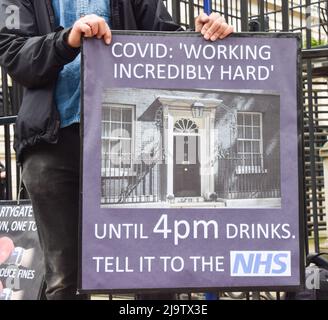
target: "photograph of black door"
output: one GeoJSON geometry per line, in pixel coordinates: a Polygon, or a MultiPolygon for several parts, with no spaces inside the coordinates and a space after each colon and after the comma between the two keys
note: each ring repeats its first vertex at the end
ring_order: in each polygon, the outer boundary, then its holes
{"type": "Polygon", "coordinates": [[[174,135],[174,176],[173,180],[174,188],[174,193],[175,197],[197,197],[201,196],[200,170],[199,151],[199,147],[200,141],[199,136],[193,135],[174,135]]]}
{"type": "Polygon", "coordinates": [[[192,91],[175,90],[123,88],[106,90],[106,99],[103,103],[101,139],[102,143],[101,182],[101,206],[151,208],[219,208],[224,206],[234,208],[264,208],[281,208],[280,165],[280,117],[280,95],[271,92],[209,91],[198,90],[192,91]],[[125,147],[117,154],[113,150],[113,144],[125,147]],[[135,105],[131,105],[131,96],[133,96],[135,105]]]}

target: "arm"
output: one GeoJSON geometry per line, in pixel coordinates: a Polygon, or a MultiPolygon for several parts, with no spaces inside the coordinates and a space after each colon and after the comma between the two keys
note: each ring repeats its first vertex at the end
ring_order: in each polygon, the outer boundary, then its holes
{"type": "Polygon", "coordinates": [[[148,1],[142,0],[133,0],[135,16],[140,30],[157,31],[183,31],[182,27],[177,24],[173,22],[172,18],[163,4],[162,0],[152,0],[148,1]]]}
{"type": "MultiPolygon", "coordinates": [[[[139,29],[143,30],[160,31],[183,31],[182,27],[174,23],[170,15],[161,0],[153,0],[149,1],[145,0],[134,0],[134,8],[136,19],[138,23],[139,29]]],[[[223,17],[217,13],[213,13],[209,16],[203,13],[195,19],[196,32],[201,32],[205,39],[206,40],[216,41],[218,39],[223,39],[233,32],[233,27],[228,25],[223,17]]]]}
{"type": "Polygon", "coordinates": [[[33,1],[27,0],[0,0],[0,65],[4,66],[12,78],[24,86],[30,88],[35,88],[47,85],[52,82],[56,81],[58,74],[64,65],[74,60],[80,50],[71,47],[65,42],[70,29],[66,29],[44,35],[39,36],[35,21],[33,1]],[[13,5],[19,8],[19,22],[17,27],[13,29],[7,28],[6,23],[10,14],[6,13],[6,8],[11,5],[13,5]]]}

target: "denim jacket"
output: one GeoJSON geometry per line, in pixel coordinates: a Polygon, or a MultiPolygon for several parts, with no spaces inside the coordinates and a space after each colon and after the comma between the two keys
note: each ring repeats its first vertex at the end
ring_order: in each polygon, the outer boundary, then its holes
{"type": "MultiPolygon", "coordinates": [[[[54,13],[51,0],[0,0],[0,65],[6,68],[11,77],[24,87],[23,98],[16,124],[14,147],[16,151],[18,162],[21,162],[24,150],[42,141],[48,143],[56,143],[58,139],[58,131],[60,127],[60,119],[54,98],[54,92],[58,75],[63,66],[73,61],[79,55],[79,50],[69,47],[66,41],[70,29],[56,29],[54,13]],[[6,23],[8,16],[5,9],[11,5],[19,8],[20,18],[19,28],[13,29],[7,28],[6,23]]],[[[173,22],[172,19],[161,0],[110,0],[110,19],[113,30],[138,30],[161,31],[181,31],[181,27],[173,22]]]]}

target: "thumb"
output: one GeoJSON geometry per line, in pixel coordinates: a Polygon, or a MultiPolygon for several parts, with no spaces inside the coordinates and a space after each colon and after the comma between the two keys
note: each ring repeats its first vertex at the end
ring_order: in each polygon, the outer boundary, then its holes
{"type": "Polygon", "coordinates": [[[195,30],[196,32],[200,32],[205,23],[207,23],[209,20],[210,19],[208,15],[204,13],[201,13],[195,20],[195,30]]]}

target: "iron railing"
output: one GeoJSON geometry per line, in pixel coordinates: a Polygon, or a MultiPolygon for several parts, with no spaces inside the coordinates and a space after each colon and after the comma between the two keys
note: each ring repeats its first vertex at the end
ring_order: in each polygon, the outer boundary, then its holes
{"type": "Polygon", "coordinates": [[[277,158],[270,158],[264,159],[263,155],[250,155],[250,157],[244,155],[236,154],[223,158],[219,158],[217,162],[218,172],[216,182],[216,188],[219,198],[228,199],[261,199],[265,198],[270,199],[281,198],[280,175],[280,160],[277,158]]]}
{"type": "MultiPolygon", "coordinates": [[[[161,159],[157,159],[151,158],[147,159],[134,156],[116,156],[103,154],[102,163],[102,186],[101,205],[118,204],[164,202],[171,200],[167,198],[166,182],[167,164],[161,159]]],[[[207,199],[204,194],[199,196],[205,201],[210,201],[235,199],[268,199],[268,205],[270,205],[269,199],[278,199],[281,197],[280,176],[280,159],[272,157],[264,157],[260,154],[242,155],[244,154],[236,154],[223,157],[219,157],[214,165],[217,170],[215,177],[215,190],[212,199],[207,199]]],[[[271,205],[277,205],[275,202],[271,205]]]]}
{"type": "Polygon", "coordinates": [[[163,161],[161,159],[147,158],[142,158],[130,155],[126,156],[111,156],[104,154],[102,161],[102,188],[101,201],[102,205],[109,204],[148,203],[161,201],[164,196],[162,190],[163,174],[161,174],[163,161]]]}
{"type": "MultiPolygon", "coordinates": [[[[302,32],[304,39],[304,48],[310,48],[328,44],[328,21],[328,4],[326,0],[270,0],[266,1],[260,0],[212,0],[212,11],[220,13],[226,18],[227,22],[235,27],[235,31],[265,31],[276,32],[285,31],[302,32]],[[307,36],[310,32],[310,37],[307,36]]],[[[172,14],[175,21],[187,28],[194,28],[194,19],[204,8],[204,0],[166,0],[165,2],[172,14]]]]}
{"type": "MultiPolygon", "coordinates": [[[[3,140],[1,148],[4,155],[2,159],[0,159],[5,168],[5,174],[2,183],[2,187],[6,190],[3,190],[4,200],[13,200],[19,192],[18,187],[19,189],[20,172],[19,168],[15,163],[15,154],[13,148],[13,139],[14,125],[21,101],[21,96],[22,88],[17,84],[12,82],[3,68],[1,68],[1,74],[0,81],[1,85],[0,92],[0,128],[3,140]],[[15,184],[15,191],[13,187],[15,184]]],[[[26,196],[23,192],[23,197],[26,196]]]]}

